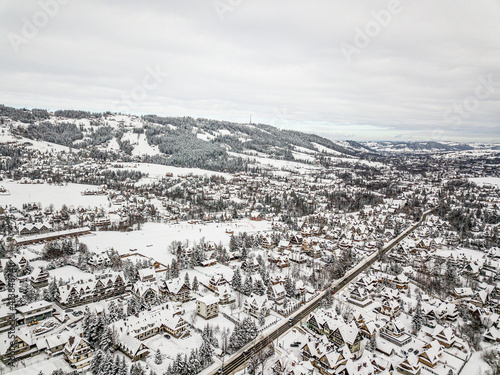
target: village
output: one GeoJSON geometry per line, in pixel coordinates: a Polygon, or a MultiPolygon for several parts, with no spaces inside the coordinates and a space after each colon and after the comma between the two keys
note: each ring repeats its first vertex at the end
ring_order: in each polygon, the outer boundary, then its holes
{"type": "Polygon", "coordinates": [[[252,358],[238,372],[270,374],[460,374],[479,367],[487,372],[490,366],[484,353],[500,344],[500,252],[498,239],[499,185],[491,166],[495,156],[464,152],[451,159],[449,154],[373,159],[322,157],[321,163],[261,163],[249,172],[227,173],[157,165],[137,160],[95,161],[92,156],[78,158],[66,150],[43,150],[30,144],[12,142],[2,159],[0,201],[1,234],[0,285],[0,357],[3,372],[43,374],[83,373],[102,374],[212,374],[223,368],[235,354],[242,353],[325,293],[327,288],[368,258],[377,257],[377,262],[341,290],[322,299],[319,307],[252,358]],[[380,251],[408,228],[416,228],[386,255],[380,251]],[[424,211],[432,212],[420,223],[424,211]]]}

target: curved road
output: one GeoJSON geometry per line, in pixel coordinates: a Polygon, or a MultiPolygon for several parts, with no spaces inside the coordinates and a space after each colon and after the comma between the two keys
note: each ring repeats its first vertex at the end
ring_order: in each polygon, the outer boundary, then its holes
{"type": "Polygon", "coordinates": [[[421,219],[415,224],[399,235],[385,246],[377,253],[375,253],[357,265],[352,269],[343,277],[330,284],[325,290],[306,304],[297,313],[292,314],[291,318],[280,325],[273,331],[256,343],[251,342],[245,347],[233,355],[233,356],[225,365],[220,367],[211,374],[231,375],[249,360],[251,356],[258,354],[263,349],[273,341],[285,333],[298,322],[307,316],[320,305],[322,299],[330,293],[334,294],[351,282],[361,273],[370,267],[377,259],[379,255],[385,254],[391,250],[418,227],[435,208],[434,208],[423,213],[421,219]]]}

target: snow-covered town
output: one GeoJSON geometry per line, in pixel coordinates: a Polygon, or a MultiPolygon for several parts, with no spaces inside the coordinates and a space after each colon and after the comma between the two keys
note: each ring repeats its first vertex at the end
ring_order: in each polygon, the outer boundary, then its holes
{"type": "MultiPolygon", "coordinates": [[[[0,356],[2,373],[35,375],[86,374],[284,374],[288,375],[337,374],[433,374],[438,375],[487,373],[497,364],[500,341],[500,246],[498,230],[500,206],[499,151],[482,144],[466,150],[376,152],[376,144],[362,146],[294,136],[289,158],[249,148],[231,152],[235,171],[172,166],[158,159],[150,138],[168,121],[171,128],[188,126],[198,139],[228,138],[223,126],[183,123],[184,119],[165,119],[107,114],[98,116],[67,111],[37,114],[1,107],[0,206],[1,245],[0,274],[0,356]],[[83,138],[71,139],[64,127],[79,129],[83,138]],[[25,121],[24,116],[35,116],[35,122],[25,121]]],[[[260,138],[251,133],[247,140],[260,138]]]]}

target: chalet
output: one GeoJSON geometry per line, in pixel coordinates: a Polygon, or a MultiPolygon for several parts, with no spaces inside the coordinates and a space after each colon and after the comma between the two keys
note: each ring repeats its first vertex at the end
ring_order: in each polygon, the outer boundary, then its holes
{"type": "Polygon", "coordinates": [[[48,282],[49,274],[44,267],[38,267],[31,273],[30,278],[31,285],[35,288],[39,288],[44,287],[48,285],[48,282]]]}
{"type": "Polygon", "coordinates": [[[402,273],[396,276],[392,275],[385,275],[384,277],[384,281],[390,286],[397,289],[408,289],[408,281],[409,283],[408,277],[402,273]]]}
{"type": "Polygon", "coordinates": [[[214,275],[213,275],[209,281],[208,289],[209,287],[212,291],[217,292],[220,287],[228,284],[228,282],[222,274],[218,273],[214,275]]]}
{"type": "Polygon", "coordinates": [[[363,307],[369,305],[372,301],[369,294],[365,288],[361,287],[355,287],[351,292],[349,296],[348,301],[358,306],[363,307]]]}
{"type": "Polygon", "coordinates": [[[272,274],[270,278],[272,285],[280,284],[284,285],[286,278],[286,277],[280,274],[274,274],[273,276],[272,274]]]}
{"type": "Polygon", "coordinates": [[[222,305],[228,304],[234,302],[235,300],[230,287],[229,285],[223,285],[225,286],[221,286],[218,290],[218,294],[219,304],[222,305]]]}
{"type": "Polygon", "coordinates": [[[218,316],[219,308],[219,298],[209,295],[208,295],[201,298],[197,299],[196,304],[196,310],[197,314],[201,316],[205,319],[209,319],[218,316]]]}
{"type": "Polygon", "coordinates": [[[440,325],[438,325],[430,335],[433,339],[437,340],[442,345],[447,348],[449,348],[455,344],[456,339],[454,334],[451,328],[449,327],[446,328],[440,325]]]}
{"type": "Polygon", "coordinates": [[[336,328],[331,334],[329,338],[334,344],[338,348],[342,348],[345,344],[354,358],[360,358],[362,354],[361,346],[362,336],[358,328],[353,321],[348,324],[343,324],[336,328]]]}
{"type": "Polygon", "coordinates": [[[136,281],[138,282],[134,283],[131,291],[133,296],[137,301],[141,301],[144,305],[144,307],[151,305],[159,296],[160,292],[157,284],[156,283],[136,281]]]}
{"type": "Polygon", "coordinates": [[[150,350],[144,342],[127,333],[123,333],[117,335],[117,348],[121,351],[134,362],[148,356],[150,352],[150,350]]]}
{"type": "Polygon", "coordinates": [[[54,334],[50,336],[45,339],[45,352],[51,357],[63,354],[65,346],[69,340],[69,337],[73,334],[68,331],[63,331],[60,333],[54,334]]]}
{"type": "Polygon", "coordinates": [[[165,280],[160,288],[161,294],[168,296],[171,300],[180,302],[184,303],[190,300],[190,287],[186,284],[184,279],[179,278],[169,280],[165,280]]]}
{"type": "Polygon", "coordinates": [[[16,330],[15,336],[12,340],[8,338],[8,334],[4,332],[0,338],[0,342],[4,343],[0,345],[0,360],[4,361],[9,357],[13,359],[13,361],[18,361],[38,354],[39,350],[36,345],[35,342],[31,339],[31,335],[27,327],[23,327],[16,330]]]}
{"type": "Polygon", "coordinates": [[[137,276],[140,281],[145,282],[156,282],[156,273],[154,267],[147,267],[149,268],[144,268],[137,271],[137,276]]]}
{"type": "Polygon", "coordinates": [[[403,324],[402,324],[400,320],[390,319],[381,330],[380,335],[383,338],[399,346],[403,346],[411,341],[411,336],[405,332],[405,328],[403,324]]]}
{"type": "Polygon", "coordinates": [[[92,353],[91,348],[89,344],[85,339],[80,336],[76,335],[71,335],[68,340],[64,348],[64,354],[67,361],[69,362],[70,366],[76,369],[80,369],[89,365],[91,361],[92,353]]]}
{"type": "Polygon", "coordinates": [[[383,302],[381,308],[380,306],[380,311],[381,313],[390,317],[396,317],[400,315],[400,307],[399,303],[394,300],[390,299],[385,299],[383,302]]]}
{"type": "Polygon", "coordinates": [[[284,286],[281,284],[274,284],[276,285],[271,285],[268,290],[268,297],[276,303],[279,304],[283,303],[286,293],[284,286]]]}
{"type": "Polygon", "coordinates": [[[397,371],[402,374],[407,375],[419,375],[421,372],[421,368],[418,357],[412,354],[411,354],[405,358],[397,367],[397,371]]]}
{"type": "Polygon", "coordinates": [[[315,362],[317,368],[324,374],[338,374],[342,373],[341,367],[345,367],[348,361],[352,356],[349,350],[344,345],[344,347],[325,353],[319,358],[319,361],[315,362]]]}
{"type": "Polygon", "coordinates": [[[260,265],[256,259],[255,258],[251,258],[246,260],[242,263],[242,264],[241,268],[248,272],[253,273],[257,272],[259,269],[260,265]]]}
{"type": "Polygon", "coordinates": [[[484,307],[487,303],[489,299],[489,297],[487,291],[483,290],[479,290],[481,291],[478,291],[471,297],[470,302],[476,306],[480,307],[484,307]]]}
{"type": "Polygon", "coordinates": [[[110,261],[108,255],[104,253],[99,254],[93,253],[91,257],[88,259],[88,263],[91,267],[98,268],[104,267],[108,265],[109,265],[110,261]]]}
{"type": "Polygon", "coordinates": [[[114,272],[102,275],[96,280],[92,279],[88,280],[81,280],[59,287],[56,297],[56,303],[65,308],[82,305],[87,303],[99,301],[99,300],[123,294],[130,289],[130,285],[125,280],[123,272],[114,272]]]}
{"type": "Polygon", "coordinates": [[[442,347],[440,343],[436,340],[435,340],[423,346],[423,350],[418,356],[418,360],[423,364],[429,367],[433,368],[437,365],[439,360],[442,355],[442,347]]]}
{"type": "Polygon", "coordinates": [[[473,296],[473,292],[471,288],[454,288],[453,293],[454,297],[460,299],[465,298],[469,298],[473,296]]]}
{"type": "Polygon", "coordinates": [[[250,214],[250,220],[257,221],[262,221],[262,216],[260,212],[258,211],[252,211],[250,214]]]}
{"type": "Polygon", "coordinates": [[[176,311],[167,304],[162,304],[150,310],[144,311],[111,324],[109,327],[119,335],[127,334],[141,341],[160,333],[165,332],[178,338],[185,335],[189,335],[187,328],[187,324],[177,311],[176,311]]]}
{"type": "Polygon", "coordinates": [[[493,326],[486,330],[483,336],[484,340],[488,342],[500,342],[500,329],[497,328],[493,326]]]}
{"type": "Polygon", "coordinates": [[[270,304],[266,296],[259,296],[252,293],[244,302],[243,306],[243,310],[248,314],[253,316],[257,318],[262,315],[262,316],[266,316],[269,314],[270,304]]]}

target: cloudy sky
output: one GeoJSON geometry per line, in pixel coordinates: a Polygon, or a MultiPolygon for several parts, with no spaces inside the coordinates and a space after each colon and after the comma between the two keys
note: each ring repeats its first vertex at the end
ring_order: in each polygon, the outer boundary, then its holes
{"type": "Polygon", "coordinates": [[[0,4],[0,103],[17,107],[58,109],[62,108],[211,118],[242,122],[252,121],[324,135],[332,139],[377,140],[443,140],[500,142],[500,0],[383,0],[206,0],[152,0],[148,1],[128,0],[3,0],[0,4]]]}

